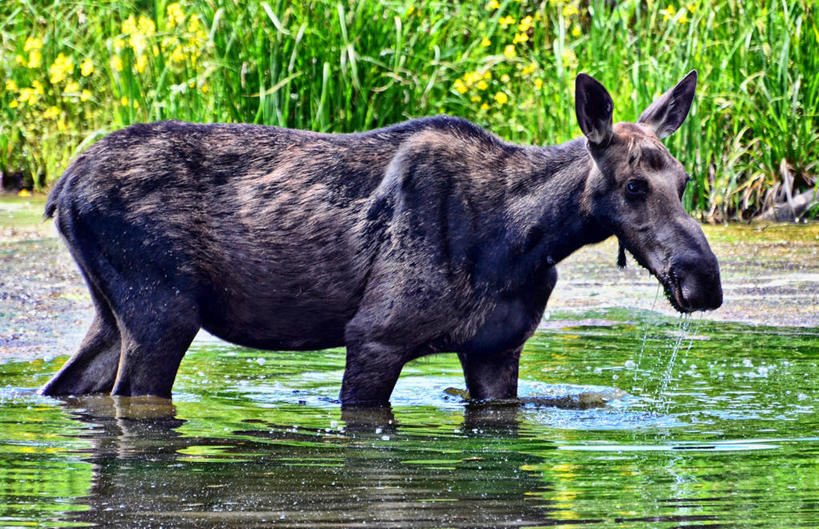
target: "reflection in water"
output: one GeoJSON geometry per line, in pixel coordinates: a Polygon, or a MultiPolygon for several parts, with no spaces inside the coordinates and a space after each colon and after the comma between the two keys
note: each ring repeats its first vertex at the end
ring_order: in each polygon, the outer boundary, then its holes
{"type": "Polygon", "coordinates": [[[541,463],[541,458],[503,449],[504,441],[514,441],[517,429],[517,406],[468,406],[462,429],[469,432],[490,432],[491,438],[472,434],[471,441],[457,438],[451,449],[444,439],[415,439],[403,433],[390,408],[344,409],[341,425],[334,429],[297,428],[255,420],[249,429],[229,432],[223,437],[185,437],[177,430],[186,422],[176,417],[175,405],[164,399],[93,397],[65,401],[72,418],[86,424],[90,445],[85,456],[93,468],[92,487],[84,501],[90,509],[71,517],[71,521],[107,525],[160,523],[165,526],[192,527],[199,525],[240,526],[269,523],[284,527],[356,526],[379,527],[492,527],[542,525],[549,522],[549,502],[530,494],[551,489],[538,473],[521,470],[541,463]]]}

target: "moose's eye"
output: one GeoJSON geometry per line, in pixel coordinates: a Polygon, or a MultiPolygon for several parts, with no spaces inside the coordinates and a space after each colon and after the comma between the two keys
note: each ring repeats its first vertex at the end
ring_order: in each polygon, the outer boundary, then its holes
{"type": "Polygon", "coordinates": [[[634,179],[627,182],[626,187],[626,193],[629,198],[637,198],[645,196],[648,190],[648,185],[646,181],[641,179],[634,179]]]}

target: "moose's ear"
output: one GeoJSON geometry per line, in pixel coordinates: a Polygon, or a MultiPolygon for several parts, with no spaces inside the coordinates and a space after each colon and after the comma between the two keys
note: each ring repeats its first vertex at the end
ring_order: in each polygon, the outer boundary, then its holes
{"type": "Polygon", "coordinates": [[[692,70],[675,86],[663,94],[648,107],[641,115],[637,123],[645,123],[653,128],[658,138],[662,139],[670,135],[678,129],[687,117],[694,97],[698,76],[696,70],[692,70]]]}
{"type": "Polygon", "coordinates": [[[576,99],[575,106],[577,121],[582,131],[592,145],[606,145],[613,134],[612,124],[613,104],[611,97],[603,85],[587,74],[579,73],[576,79],[576,99]]]}

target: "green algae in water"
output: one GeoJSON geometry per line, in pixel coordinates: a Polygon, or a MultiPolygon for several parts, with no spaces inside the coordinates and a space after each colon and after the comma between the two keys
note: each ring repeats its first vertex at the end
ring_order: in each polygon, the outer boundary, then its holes
{"type": "Polygon", "coordinates": [[[430,356],[407,365],[388,409],[341,411],[336,400],[344,364],[343,350],[306,353],[257,351],[206,340],[196,342],[181,366],[173,401],[95,397],[59,400],[40,397],[34,391],[60,366],[62,358],[51,362],[10,362],[0,365],[0,525],[55,527],[82,525],[193,527],[487,527],[572,525],[603,527],[819,527],[818,347],[819,329],[762,327],[697,320],[681,330],[680,320],[646,312],[616,310],[552,314],[562,325],[538,333],[526,346],[521,364],[520,406],[475,406],[446,389],[464,387],[455,355],[430,356]],[[600,395],[602,407],[549,406],[550,399],[576,399],[585,394],[600,395]],[[669,365],[676,344],[677,360],[669,365]]]}

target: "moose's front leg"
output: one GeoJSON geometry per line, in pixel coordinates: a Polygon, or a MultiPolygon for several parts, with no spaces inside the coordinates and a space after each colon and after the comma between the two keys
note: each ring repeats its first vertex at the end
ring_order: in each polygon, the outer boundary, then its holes
{"type": "Polygon", "coordinates": [[[557,270],[551,267],[544,271],[543,279],[538,280],[535,287],[522,289],[522,294],[518,297],[511,297],[497,303],[492,313],[487,317],[482,328],[466,343],[461,346],[458,356],[464,371],[466,384],[472,400],[517,399],[519,361],[524,343],[537,329],[550,294],[557,281],[557,270]]]}
{"type": "Polygon", "coordinates": [[[517,398],[519,360],[522,349],[522,345],[514,349],[496,352],[485,352],[457,353],[463,369],[466,383],[471,400],[486,400],[513,399],[517,398]]]}
{"type": "Polygon", "coordinates": [[[402,368],[406,361],[405,348],[387,344],[371,339],[349,341],[347,345],[346,363],[340,396],[342,406],[380,406],[387,405],[402,368]]]}

